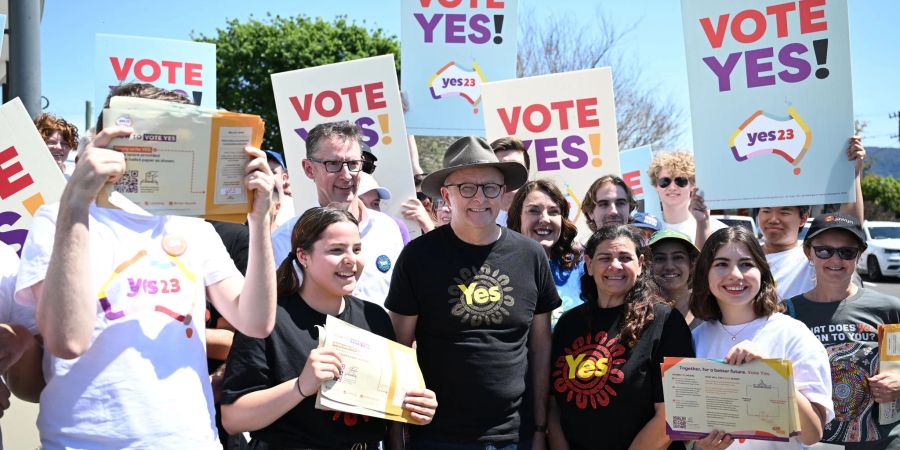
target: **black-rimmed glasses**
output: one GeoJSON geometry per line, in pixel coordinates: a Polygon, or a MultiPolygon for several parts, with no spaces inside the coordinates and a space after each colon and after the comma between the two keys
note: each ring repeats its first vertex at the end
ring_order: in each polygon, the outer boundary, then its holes
{"type": "Polygon", "coordinates": [[[340,172],[345,164],[349,172],[353,173],[357,173],[361,171],[364,164],[364,160],[337,161],[325,160],[318,160],[310,158],[307,158],[309,161],[322,164],[327,172],[332,173],[340,172]]]}
{"type": "Polygon", "coordinates": [[[445,187],[457,187],[461,196],[464,198],[471,198],[475,196],[479,188],[482,190],[483,195],[487,198],[495,198],[499,196],[503,186],[495,183],[478,184],[472,183],[461,183],[457,184],[446,184],[445,187]]]}

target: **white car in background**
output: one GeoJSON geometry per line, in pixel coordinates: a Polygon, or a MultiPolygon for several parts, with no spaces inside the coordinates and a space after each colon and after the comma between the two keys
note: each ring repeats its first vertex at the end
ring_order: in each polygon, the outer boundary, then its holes
{"type": "Polygon", "coordinates": [[[868,274],[872,281],[878,280],[885,276],[900,276],[900,222],[872,221],[864,221],[863,229],[867,239],[867,248],[860,258],[857,265],[857,272],[868,274]]]}

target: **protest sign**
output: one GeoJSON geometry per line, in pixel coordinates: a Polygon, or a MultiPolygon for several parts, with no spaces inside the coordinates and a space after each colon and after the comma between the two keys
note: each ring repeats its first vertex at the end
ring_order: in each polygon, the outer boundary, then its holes
{"type": "MultiPolygon", "coordinates": [[[[280,73],[272,74],[272,83],[286,161],[291,178],[295,208],[300,213],[318,204],[316,188],[312,181],[302,173],[301,162],[306,156],[306,134],[316,125],[327,122],[348,121],[355,123],[362,134],[362,142],[369,146],[378,159],[377,169],[373,175],[381,186],[391,191],[392,199],[382,201],[382,211],[399,218],[401,203],[415,195],[406,131],[397,81],[393,54],[280,73]]],[[[413,222],[407,222],[411,236],[419,236],[419,227],[413,222]]]]}
{"type": "Polygon", "coordinates": [[[401,3],[401,23],[402,85],[408,108],[406,116],[407,127],[412,134],[445,136],[482,135],[484,123],[481,99],[482,86],[485,82],[516,78],[517,0],[406,0],[401,3]]]}
{"type": "Polygon", "coordinates": [[[698,187],[704,190],[706,205],[713,209],[839,203],[854,199],[854,166],[846,157],[847,140],[853,133],[847,0],[738,0],[726,2],[715,0],[682,0],[682,6],[698,187]]]}
{"type": "Polygon", "coordinates": [[[19,99],[16,98],[0,107],[0,227],[0,240],[20,253],[28,233],[34,214],[42,204],[58,202],[65,186],[65,178],[34,125],[28,113],[19,99]]]}
{"type": "Polygon", "coordinates": [[[662,218],[662,212],[659,197],[652,183],[648,174],[648,169],[652,160],[652,153],[651,146],[648,145],[627,150],[623,150],[619,154],[622,177],[631,189],[636,202],[643,202],[643,207],[639,209],[646,213],[650,214],[661,220],[662,218]]]}
{"type": "MultiPolygon", "coordinates": [[[[264,124],[260,116],[236,113],[158,100],[117,96],[110,99],[110,107],[103,111],[104,128],[129,124],[134,130],[134,135],[112,139],[111,147],[124,155],[126,166],[124,174],[113,184],[108,184],[103,193],[107,195],[118,192],[146,211],[155,214],[198,216],[213,220],[244,223],[253,198],[244,186],[245,168],[249,159],[243,148],[249,145],[257,147],[262,143],[264,124]]],[[[101,206],[110,206],[102,194],[96,202],[101,206]]]]}
{"type": "Polygon", "coordinates": [[[106,98],[111,89],[122,84],[135,82],[152,84],[160,88],[177,91],[193,101],[195,105],[216,108],[216,52],[214,44],[156,38],[101,34],[97,34],[95,53],[95,108],[102,109],[106,98]]]}
{"type": "Polygon", "coordinates": [[[570,202],[573,219],[583,232],[588,228],[580,212],[581,201],[593,181],[605,174],[620,174],[615,108],[612,87],[612,75],[609,67],[549,75],[486,83],[483,89],[483,100],[485,107],[485,132],[489,142],[504,136],[515,136],[522,140],[531,157],[532,164],[530,179],[546,178],[554,180],[570,202]]]}

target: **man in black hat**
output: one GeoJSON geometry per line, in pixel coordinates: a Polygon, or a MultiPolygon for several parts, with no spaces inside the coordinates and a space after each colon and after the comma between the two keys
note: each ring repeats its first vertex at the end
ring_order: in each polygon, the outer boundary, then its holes
{"type": "Polygon", "coordinates": [[[471,444],[465,448],[515,448],[519,438],[519,408],[527,382],[531,382],[535,393],[535,425],[530,435],[537,442],[543,443],[547,424],[545,415],[549,376],[550,313],[560,302],[544,251],[537,243],[495,224],[505,190],[519,188],[527,179],[527,168],[516,162],[499,162],[488,144],[481,138],[465,137],[452,144],[444,155],[443,168],[427,176],[422,183],[422,191],[435,198],[439,196],[453,209],[450,226],[440,227],[412,241],[401,253],[395,268],[385,306],[390,312],[399,343],[409,345],[416,340],[418,358],[427,386],[436,392],[440,405],[431,425],[411,428],[411,449],[438,448],[444,443],[471,444]],[[527,381],[525,375],[528,358],[533,365],[533,378],[527,381]]]}

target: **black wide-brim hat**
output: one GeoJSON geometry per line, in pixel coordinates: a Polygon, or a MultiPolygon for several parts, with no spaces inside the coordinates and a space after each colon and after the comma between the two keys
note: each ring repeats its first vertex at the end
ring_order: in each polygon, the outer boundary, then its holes
{"type": "Polygon", "coordinates": [[[467,136],[459,139],[449,146],[443,157],[443,168],[431,173],[424,178],[421,184],[421,190],[431,198],[439,198],[441,194],[441,189],[447,177],[456,170],[467,168],[492,167],[501,171],[504,177],[504,184],[508,191],[517,189],[527,182],[528,171],[525,166],[517,162],[499,162],[492,149],[484,139],[473,136],[467,136]]]}

